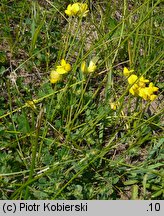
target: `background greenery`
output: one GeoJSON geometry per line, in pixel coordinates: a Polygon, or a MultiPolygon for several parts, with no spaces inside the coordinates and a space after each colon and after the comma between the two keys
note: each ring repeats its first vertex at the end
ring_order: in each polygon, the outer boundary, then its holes
{"type": "Polygon", "coordinates": [[[0,147],[0,199],[164,199],[164,172],[163,165],[164,151],[163,147],[164,141],[163,134],[163,67],[163,36],[162,1],[152,0],[133,1],[123,0],[86,1],[89,7],[89,13],[87,17],[82,19],[65,17],[64,11],[69,3],[76,2],[63,0],[59,1],[47,0],[43,1],[11,0],[2,0],[0,8],[1,29],[0,46],[0,147]],[[135,98],[128,93],[128,88],[126,79],[122,73],[124,66],[134,69],[138,76],[143,75],[154,83],[159,88],[158,99],[151,103],[135,98]],[[60,63],[63,57],[72,65],[72,70],[62,81],[52,86],[49,81],[50,70],[60,63]],[[91,58],[95,56],[99,58],[96,73],[84,77],[79,68],[83,60],[89,62],[91,58]],[[117,111],[112,110],[109,104],[114,101],[118,102],[117,111]],[[36,99],[35,107],[27,102],[36,99]]]}

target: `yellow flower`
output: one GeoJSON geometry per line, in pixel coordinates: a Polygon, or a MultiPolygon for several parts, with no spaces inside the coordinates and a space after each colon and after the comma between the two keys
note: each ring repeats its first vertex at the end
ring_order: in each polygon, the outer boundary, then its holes
{"type": "Polygon", "coordinates": [[[50,74],[50,81],[52,84],[56,83],[61,80],[62,76],[62,75],[57,72],[56,70],[52,70],[50,74]]]}
{"type": "MultiPolygon", "coordinates": [[[[156,93],[155,95],[154,93],[158,91],[158,87],[155,87],[153,83],[151,82],[150,84],[148,79],[145,79],[142,75],[138,80],[138,76],[134,74],[133,74],[128,78],[128,82],[131,86],[132,85],[129,90],[130,93],[135,96],[138,96],[144,99],[144,100],[148,100],[152,101],[156,99],[157,97],[156,93]],[[146,85],[146,84],[149,83],[149,84],[148,88],[146,85]]],[[[127,76],[131,73],[130,72],[125,66],[123,72],[125,76],[127,76]]],[[[134,70],[130,71],[133,72],[133,71],[134,70]]]]}
{"type": "Polygon", "coordinates": [[[142,75],[139,79],[138,85],[140,86],[138,87],[144,88],[146,85],[146,83],[149,83],[149,80],[144,78],[142,75]]]}
{"type": "Polygon", "coordinates": [[[139,91],[138,95],[144,99],[144,100],[148,100],[150,95],[149,96],[148,88],[146,87],[144,88],[140,88],[139,91]]]}
{"type": "Polygon", "coordinates": [[[94,57],[93,57],[89,63],[89,65],[87,68],[86,63],[85,61],[82,62],[81,67],[81,71],[84,73],[91,73],[95,72],[96,68],[97,68],[96,64],[99,58],[96,56],[94,57]]]}
{"type": "Polygon", "coordinates": [[[137,84],[134,84],[129,90],[129,91],[132,95],[137,96],[138,94],[139,88],[137,84]]]}
{"type": "Polygon", "coordinates": [[[36,104],[37,100],[33,100],[33,101],[28,100],[25,104],[27,105],[25,106],[32,108],[32,109],[36,109],[35,102],[36,104]]]}
{"type": "Polygon", "coordinates": [[[135,71],[133,70],[128,70],[128,68],[124,67],[124,68],[123,72],[124,76],[128,76],[133,72],[135,71]]]}
{"type": "Polygon", "coordinates": [[[79,3],[75,3],[72,5],[70,4],[68,5],[66,11],[65,9],[65,13],[69,16],[73,16],[77,15],[78,11],[79,13],[80,8],[79,7],[79,3]]]}
{"type": "Polygon", "coordinates": [[[65,9],[65,13],[69,16],[80,16],[85,17],[87,14],[89,10],[86,9],[88,9],[88,5],[85,3],[75,3],[71,5],[71,4],[68,5],[66,11],[65,9]]]}
{"type": "Polygon", "coordinates": [[[71,69],[71,65],[69,63],[65,63],[67,62],[63,59],[61,61],[61,65],[57,66],[56,71],[57,72],[60,74],[64,74],[68,73],[71,69]]]}
{"type": "Polygon", "coordinates": [[[136,75],[132,74],[128,79],[128,82],[131,86],[134,82],[135,83],[138,78],[136,75]]]}
{"type": "Polygon", "coordinates": [[[112,110],[116,110],[117,108],[116,103],[112,103],[114,102],[110,103],[110,106],[112,110]]]}
{"type": "Polygon", "coordinates": [[[59,66],[55,67],[57,68],[53,70],[50,72],[50,82],[53,84],[61,80],[62,79],[62,75],[68,73],[71,69],[71,65],[68,63],[63,59],[62,59],[59,66]]]}
{"type": "Polygon", "coordinates": [[[154,84],[152,82],[150,83],[148,89],[149,87],[149,92],[151,92],[151,94],[158,91],[159,88],[154,86],[154,84]]]}
{"type": "Polygon", "coordinates": [[[157,98],[157,95],[153,94],[150,96],[150,100],[153,101],[157,98]]]}
{"type": "Polygon", "coordinates": [[[86,9],[88,9],[88,5],[85,3],[79,3],[80,7],[79,14],[78,12],[79,16],[86,17],[88,12],[90,11],[86,9]]]}
{"type": "Polygon", "coordinates": [[[65,12],[68,16],[72,16],[72,12],[71,8],[72,10],[72,5],[70,3],[67,7],[67,10],[66,8],[65,12]]]}
{"type": "Polygon", "coordinates": [[[90,73],[91,73],[95,71],[97,67],[95,63],[91,60],[87,69],[89,74],[90,73]]]}
{"type": "Polygon", "coordinates": [[[86,62],[84,60],[81,65],[81,70],[83,73],[87,73],[87,71],[86,62]]]}
{"type": "Polygon", "coordinates": [[[158,96],[153,93],[157,91],[158,91],[158,87],[155,87],[153,83],[151,82],[149,85],[149,87],[141,88],[139,90],[139,96],[143,98],[145,100],[151,100],[152,101],[156,99],[157,97],[158,96]]]}

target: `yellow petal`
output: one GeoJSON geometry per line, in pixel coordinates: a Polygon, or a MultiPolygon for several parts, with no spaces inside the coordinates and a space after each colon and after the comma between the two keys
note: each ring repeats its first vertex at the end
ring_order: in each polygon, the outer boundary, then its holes
{"type": "Polygon", "coordinates": [[[124,67],[124,68],[123,72],[124,76],[128,76],[129,75],[129,71],[128,68],[124,67]]]}
{"type": "Polygon", "coordinates": [[[52,70],[50,74],[50,82],[53,84],[59,81],[60,79],[61,81],[61,76],[57,71],[53,70],[52,70]]]}
{"type": "Polygon", "coordinates": [[[81,64],[81,71],[84,73],[88,72],[87,71],[86,62],[84,60],[81,64]]]}
{"type": "Polygon", "coordinates": [[[123,72],[124,76],[128,76],[133,72],[135,71],[133,70],[128,70],[127,66],[126,68],[125,66],[123,72]]]}
{"type": "Polygon", "coordinates": [[[149,84],[149,87],[154,87],[154,85],[151,81],[149,84]]]}
{"type": "Polygon", "coordinates": [[[69,10],[65,10],[65,12],[68,16],[72,16],[72,12],[69,10]]]}
{"type": "Polygon", "coordinates": [[[150,100],[153,101],[157,98],[157,95],[152,94],[150,97],[150,100]]]}
{"type": "Polygon", "coordinates": [[[63,58],[60,63],[61,63],[61,66],[65,66],[66,64],[66,62],[63,58]]]}
{"type": "Polygon", "coordinates": [[[149,80],[144,78],[142,75],[139,79],[139,81],[146,83],[149,83],[149,80]]]}
{"type": "Polygon", "coordinates": [[[159,90],[159,88],[157,87],[153,87],[153,91],[155,92],[159,90]]]}
{"type": "Polygon", "coordinates": [[[89,64],[89,65],[88,69],[87,69],[89,73],[91,73],[95,71],[97,67],[93,61],[91,60],[89,64]]]}
{"type": "Polygon", "coordinates": [[[57,73],[62,74],[66,74],[67,72],[63,66],[57,66],[56,71],[57,73]]]}
{"type": "Polygon", "coordinates": [[[117,107],[115,103],[110,103],[110,106],[112,110],[116,110],[117,108],[117,107]]]}
{"type": "Polygon", "coordinates": [[[71,9],[74,15],[76,15],[79,11],[80,10],[79,3],[75,3],[73,4],[71,9]]]}
{"type": "Polygon", "coordinates": [[[85,17],[86,15],[87,17],[87,13],[90,11],[86,9],[88,9],[88,5],[85,3],[79,3],[79,11],[78,15],[81,16],[85,17]]]}
{"type": "Polygon", "coordinates": [[[138,86],[142,88],[146,87],[146,84],[143,82],[139,81],[138,85],[140,85],[138,86]]]}
{"type": "Polygon", "coordinates": [[[132,86],[129,90],[130,93],[135,96],[136,94],[136,92],[134,88],[133,90],[132,86]]]}
{"type": "Polygon", "coordinates": [[[70,3],[67,7],[67,10],[71,10],[72,9],[72,5],[70,3]]]}
{"type": "Polygon", "coordinates": [[[144,93],[145,95],[144,88],[140,88],[139,91],[139,96],[142,97],[143,97],[144,93]]]}
{"type": "Polygon", "coordinates": [[[151,82],[149,85],[149,88],[154,92],[158,91],[159,88],[154,86],[155,85],[151,82]]]}
{"type": "Polygon", "coordinates": [[[80,10],[85,11],[88,9],[88,5],[85,3],[81,3],[80,6],[80,10]]]}
{"type": "Polygon", "coordinates": [[[140,88],[139,91],[139,96],[143,98],[144,100],[148,100],[149,98],[149,92],[147,87],[143,88],[140,88]]]}
{"type": "Polygon", "coordinates": [[[67,63],[64,68],[66,68],[64,69],[68,72],[71,71],[71,65],[68,63],[67,63]]]}
{"type": "Polygon", "coordinates": [[[136,75],[132,74],[128,79],[128,82],[131,86],[131,84],[135,83],[138,78],[136,75]]]}

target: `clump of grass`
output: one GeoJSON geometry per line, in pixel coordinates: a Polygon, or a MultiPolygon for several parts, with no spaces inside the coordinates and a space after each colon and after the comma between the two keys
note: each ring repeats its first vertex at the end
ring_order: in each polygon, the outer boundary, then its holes
{"type": "Polygon", "coordinates": [[[123,1],[118,6],[117,1],[82,1],[77,4],[71,1],[68,8],[68,1],[23,1],[19,2],[3,0],[1,8],[2,12],[2,30],[0,60],[1,92],[0,101],[1,105],[0,112],[0,132],[1,136],[0,147],[1,151],[0,156],[0,199],[162,199],[164,195],[163,145],[164,141],[162,136],[163,128],[163,104],[162,97],[163,89],[162,66],[162,22],[161,17],[162,9],[161,1],[123,1]],[[136,80],[128,85],[129,74],[123,75],[123,71],[125,67],[135,71],[136,80]],[[150,80],[156,86],[151,95],[146,79],[150,80]],[[147,88],[146,93],[140,92],[140,87],[147,88]],[[136,94],[130,94],[132,87],[136,94]],[[139,85],[134,89],[133,84],[139,85]]]}

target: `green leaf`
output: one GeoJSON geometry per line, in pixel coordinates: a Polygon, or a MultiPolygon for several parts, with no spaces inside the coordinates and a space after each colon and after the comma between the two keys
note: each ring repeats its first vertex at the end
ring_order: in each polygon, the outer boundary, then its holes
{"type": "Polygon", "coordinates": [[[123,183],[123,184],[127,186],[130,185],[132,185],[138,183],[138,180],[128,180],[123,183]]]}
{"type": "Polygon", "coordinates": [[[156,191],[156,192],[152,194],[152,198],[155,198],[161,196],[163,193],[164,195],[164,190],[162,189],[158,191],[156,191]]]}
{"type": "Polygon", "coordinates": [[[21,114],[18,118],[17,120],[18,122],[18,130],[21,132],[25,134],[30,132],[30,127],[29,122],[26,115],[25,114],[21,114]]]}

